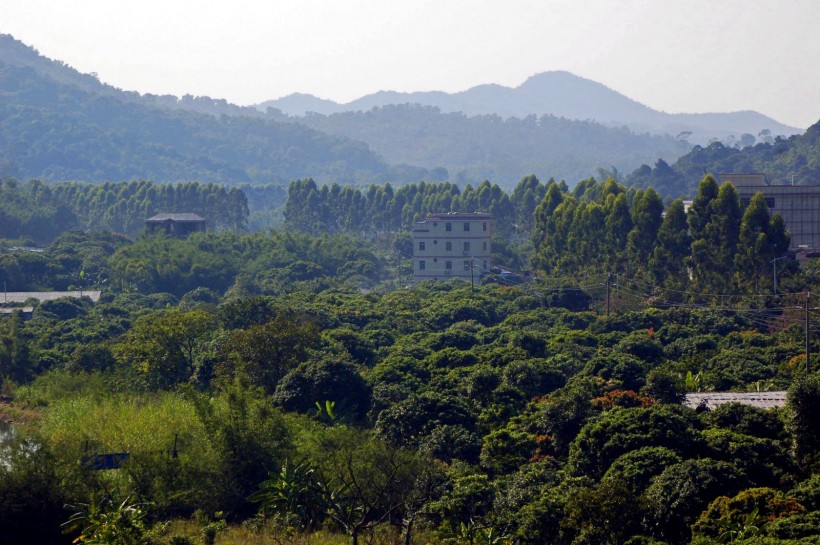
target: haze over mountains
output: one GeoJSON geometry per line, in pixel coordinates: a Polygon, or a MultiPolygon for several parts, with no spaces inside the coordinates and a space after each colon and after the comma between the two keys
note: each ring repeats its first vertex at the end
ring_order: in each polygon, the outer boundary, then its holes
{"type": "Polygon", "coordinates": [[[593,120],[608,126],[626,126],[636,132],[648,132],[675,136],[684,131],[691,131],[690,142],[702,144],[713,138],[722,139],[731,135],[739,136],[744,133],[756,135],[763,129],[771,130],[771,134],[788,136],[802,132],[800,128],[790,127],[755,111],[741,111],[729,113],[670,114],[647,107],[597,82],[563,71],[551,71],[532,76],[518,87],[512,88],[491,84],[477,86],[465,91],[450,94],[439,91],[407,93],[382,91],[342,104],[305,94],[295,94],[258,104],[257,108],[264,111],[269,107],[277,109],[290,116],[302,116],[309,112],[327,115],[344,112],[367,111],[373,108],[401,104],[415,104],[438,107],[444,113],[459,112],[469,116],[482,115],[498,115],[505,118],[549,115],[577,120],[593,120]]]}
{"type": "Polygon", "coordinates": [[[695,140],[769,130],[772,136],[800,132],[754,112],[726,114],[670,115],[652,110],[597,83],[561,71],[536,75],[516,89],[487,84],[459,93],[376,93],[343,106],[306,95],[294,95],[252,107],[206,97],[142,94],[122,90],[99,81],[95,74],[83,74],[59,61],[49,59],[10,36],[0,34],[0,176],[98,182],[145,178],[159,182],[189,180],[229,183],[285,182],[310,176],[320,182],[370,183],[448,180],[475,184],[486,178],[510,189],[525,175],[566,180],[570,184],[597,173],[599,168],[627,173],[644,164],[654,164],[659,158],[672,162],[689,151],[695,140]],[[683,130],[692,132],[689,142],[674,137],[683,130]]]}

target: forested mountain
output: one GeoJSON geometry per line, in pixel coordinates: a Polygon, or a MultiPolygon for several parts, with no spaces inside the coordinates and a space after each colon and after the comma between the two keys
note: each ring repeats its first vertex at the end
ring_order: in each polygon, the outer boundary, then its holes
{"type": "Polygon", "coordinates": [[[645,188],[651,186],[665,197],[693,197],[697,188],[697,181],[706,173],[739,173],[760,172],[765,173],[771,184],[791,184],[800,185],[820,183],[820,121],[809,128],[804,134],[791,136],[787,139],[777,137],[769,141],[738,148],[714,142],[705,147],[696,146],[672,165],[662,159],[655,162],[654,167],[645,164],[628,175],[625,182],[629,185],[645,188]]]}
{"type": "Polygon", "coordinates": [[[696,114],[669,114],[649,108],[599,83],[562,71],[552,71],[534,75],[515,89],[493,84],[480,85],[464,91],[450,94],[439,91],[407,93],[384,91],[362,97],[346,104],[340,104],[308,95],[296,94],[261,103],[257,107],[264,110],[270,106],[292,116],[304,116],[308,111],[327,115],[344,112],[368,111],[375,107],[403,104],[415,104],[437,107],[444,113],[459,112],[468,116],[485,115],[497,115],[503,118],[551,115],[576,120],[593,120],[606,125],[629,127],[632,131],[676,135],[683,132],[691,132],[690,140],[704,145],[710,138],[724,139],[733,134],[736,138],[745,133],[756,134],[767,128],[773,135],[793,135],[801,130],[787,126],[754,111],[696,114]]]}
{"type": "Polygon", "coordinates": [[[0,36],[0,161],[0,174],[24,179],[106,181],[139,178],[168,181],[197,179],[230,183],[285,182],[309,176],[321,182],[365,182],[452,181],[477,183],[489,178],[507,188],[529,173],[573,181],[593,175],[598,167],[628,171],[659,156],[671,161],[689,149],[686,143],[669,138],[635,134],[622,128],[606,128],[593,122],[571,121],[548,116],[504,119],[497,116],[468,116],[415,106],[384,107],[372,112],[290,118],[271,108],[264,113],[208,97],[139,95],[102,84],[95,76],[80,73],[58,61],[51,61],[9,36],[0,36]]]}
{"type": "Polygon", "coordinates": [[[165,97],[142,97],[99,84],[94,77],[80,74],[59,63],[37,56],[6,35],[0,47],[4,54],[0,63],[0,174],[24,179],[34,177],[47,180],[113,181],[136,178],[148,178],[157,181],[199,180],[232,183],[256,181],[284,182],[307,175],[328,181],[351,182],[356,179],[407,181],[426,177],[424,169],[400,168],[394,171],[364,144],[324,134],[300,125],[263,119],[254,110],[253,117],[241,115],[207,115],[190,111],[184,108],[212,111],[221,107],[226,112],[237,113],[237,109],[207,98],[176,101],[165,97]],[[25,63],[35,58],[35,68],[25,63]]]}
{"type": "Polygon", "coordinates": [[[449,174],[449,179],[462,184],[489,179],[509,189],[523,176],[533,173],[543,178],[555,177],[572,183],[595,174],[598,167],[623,171],[630,171],[649,157],[673,160],[690,149],[687,143],[669,137],[635,133],[623,128],[609,128],[594,122],[569,120],[546,115],[504,119],[497,115],[466,116],[460,113],[444,113],[436,107],[405,105],[383,106],[366,112],[346,112],[327,116],[315,114],[296,119],[300,123],[324,132],[365,142],[389,162],[415,165],[432,170],[443,166],[449,174]]]}

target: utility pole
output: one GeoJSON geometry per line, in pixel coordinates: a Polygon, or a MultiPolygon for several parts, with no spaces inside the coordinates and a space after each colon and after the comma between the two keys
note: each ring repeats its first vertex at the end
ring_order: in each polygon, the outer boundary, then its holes
{"type": "Polygon", "coordinates": [[[474,293],[474,259],[472,256],[470,259],[471,283],[471,293],[474,293]]]}
{"type": "Polygon", "coordinates": [[[776,266],[776,262],[788,256],[781,256],[781,257],[773,259],[771,262],[773,267],[773,294],[777,295],[777,281],[776,266]]]}
{"type": "Polygon", "coordinates": [[[607,273],[606,284],[606,316],[608,317],[610,314],[610,281],[611,273],[607,273]]]}
{"type": "Polygon", "coordinates": [[[806,378],[810,377],[809,376],[810,370],[810,292],[806,292],[805,315],[805,343],[806,365],[806,378]]]}

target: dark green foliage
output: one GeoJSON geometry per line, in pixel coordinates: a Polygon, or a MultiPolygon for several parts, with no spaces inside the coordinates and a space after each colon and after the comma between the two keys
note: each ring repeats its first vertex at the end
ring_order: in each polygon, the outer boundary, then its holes
{"type": "Polygon", "coordinates": [[[789,476],[796,474],[797,470],[787,450],[781,442],[742,434],[724,429],[712,429],[702,432],[710,452],[710,457],[732,463],[745,474],[753,486],[781,487],[792,484],[789,476]]]}
{"type": "Polygon", "coordinates": [[[691,423],[677,411],[662,405],[646,408],[617,408],[605,413],[599,418],[587,424],[580,432],[570,447],[569,463],[576,475],[590,475],[599,479],[618,457],[630,451],[643,447],[665,447],[679,454],[693,454],[700,446],[701,440],[691,427],[691,423]]]}
{"type": "Polygon", "coordinates": [[[376,422],[376,430],[392,444],[412,446],[424,442],[432,454],[447,461],[456,456],[474,460],[478,453],[474,443],[476,439],[472,434],[475,429],[475,421],[465,403],[459,399],[451,396],[430,392],[410,397],[381,412],[376,422]],[[451,443],[441,442],[440,439],[450,439],[451,443]],[[437,436],[433,443],[427,438],[437,436]]]}
{"type": "Polygon", "coordinates": [[[796,460],[803,468],[815,468],[819,461],[818,456],[820,452],[820,421],[817,417],[817,408],[820,403],[820,380],[815,375],[809,378],[797,380],[789,390],[787,408],[787,425],[793,439],[793,449],[796,460]]]}
{"type": "Polygon", "coordinates": [[[337,403],[336,411],[340,416],[358,420],[362,419],[370,408],[371,400],[369,387],[359,373],[354,365],[350,363],[325,359],[320,361],[304,363],[288,373],[279,383],[273,397],[274,401],[285,410],[305,413],[314,412],[316,402],[332,401],[337,403]]]}
{"type": "Polygon", "coordinates": [[[706,458],[688,460],[669,466],[653,481],[644,494],[642,500],[647,516],[646,522],[647,528],[655,537],[677,543],[683,543],[688,540],[690,532],[689,527],[710,502],[720,495],[732,494],[742,489],[747,481],[742,473],[731,464],[706,458]]]}
{"type": "MultiPolygon", "coordinates": [[[[394,525],[405,537],[420,529],[430,541],[448,539],[492,543],[508,539],[524,543],[652,543],[643,534],[672,543],[686,543],[696,518],[717,496],[760,485],[786,490],[803,480],[791,495],[814,509],[816,484],[810,478],[812,402],[786,428],[782,412],[727,405],[705,414],[678,407],[684,387],[693,390],[719,385],[745,390],[790,384],[803,349],[798,327],[772,334],[759,323],[765,310],[690,308],[664,308],[602,309],[605,276],[591,277],[583,293],[594,310],[578,312],[551,305],[571,306],[557,280],[470,288],[461,283],[428,283],[395,291],[370,278],[372,289],[360,289],[370,269],[378,279],[394,261],[380,259],[375,248],[345,235],[317,236],[277,231],[264,234],[204,233],[182,240],[155,238],[122,245],[118,238],[72,233],[60,238],[38,263],[46,280],[53,270],[67,279],[80,254],[85,271],[111,272],[100,302],[64,300],[41,305],[29,322],[10,317],[0,319],[0,364],[15,402],[44,407],[43,439],[61,445],[56,467],[62,480],[81,456],[85,439],[104,426],[112,436],[89,447],[116,450],[129,438],[153,439],[154,447],[129,446],[132,461],[114,478],[153,503],[150,521],[189,516],[197,507],[210,516],[221,510],[232,523],[248,518],[256,507],[247,497],[276,475],[263,489],[281,499],[269,505],[279,523],[358,535],[372,526],[394,525]],[[135,433],[114,415],[143,409],[148,433],[135,433]],[[281,475],[296,482],[311,480],[307,496],[284,494],[281,475]],[[805,462],[798,468],[787,446],[794,440],[805,462]],[[146,293],[117,291],[138,281],[146,293]],[[176,400],[160,413],[154,412],[158,400],[176,400]],[[299,476],[287,472],[302,460],[307,462],[299,476]],[[178,458],[168,454],[178,433],[178,458]],[[65,415],[60,429],[52,418],[65,415]]],[[[625,250],[601,250],[600,264],[638,254],[635,207],[649,192],[633,193],[613,183],[586,182],[576,196],[560,193],[559,183],[543,188],[528,179],[523,192],[544,189],[541,210],[577,199],[580,217],[602,228],[628,225],[622,207],[631,203],[625,250]]],[[[811,511],[777,520],[779,536],[803,536],[813,525],[811,511]]],[[[65,485],[73,503],[87,503],[94,476],[78,476],[82,486],[65,485]]]]}
{"type": "Polygon", "coordinates": [[[655,476],[659,475],[668,467],[682,461],[681,456],[674,451],[665,447],[656,447],[642,447],[624,454],[615,460],[604,475],[603,479],[620,479],[628,491],[637,497],[644,492],[655,476]]]}
{"type": "Polygon", "coordinates": [[[720,405],[713,410],[704,413],[698,417],[705,425],[715,428],[728,429],[735,432],[756,437],[778,440],[782,440],[786,438],[784,423],[781,417],[782,413],[758,408],[736,403],[726,403],[720,405]]]}
{"type": "Polygon", "coordinates": [[[0,455],[3,461],[0,465],[0,534],[7,543],[60,543],[60,525],[69,516],[63,507],[71,491],[67,489],[59,474],[54,459],[45,447],[35,443],[17,439],[8,444],[0,446],[0,455]]]}
{"type": "MultiPolygon", "coordinates": [[[[319,346],[319,336],[318,329],[313,323],[278,317],[265,324],[231,332],[220,348],[224,358],[224,364],[216,370],[217,375],[229,377],[241,377],[249,383],[262,388],[269,394],[273,394],[280,380],[292,369],[307,359],[308,353],[319,346]]],[[[316,398],[322,400],[331,398],[316,398]]]]}
{"type": "MultiPolygon", "coordinates": [[[[749,488],[730,498],[725,496],[717,498],[701,515],[693,528],[693,533],[726,540],[738,541],[769,533],[769,526],[773,522],[804,514],[805,508],[792,498],[786,497],[783,493],[771,488],[749,488]]],[[[794,534],[787,537],[802,537],[794,534]]],[[[786,537],[782,534],[778,537],[786,537]]]]}
{"type": "Polygon", "coordinates": [[[678,375],[662,368],[655,368],[647,373],[645,385],[640,392],[650,397],[660,404],[678,404],[682,402],[685,395],[685,385],[683,379],[678,375]]]}
{"type": "Polygon", "coordinates": [[[289,431],[286,427],[281,414],[271,406],[270,399],[260,396],[256,390],[234,383],[213,400],[197,394],[192,396],[195,402],[198,415],[204,426],[220,457],[220,473],[217,477],[217,482],[212,483],[211,496],[203,499],[218,510],[230,509],[231,513],[240,516],[249,516],[254,510],[248,498],[260,482],[264,481],[269,471],[276,471],[289,451],[290,443],[289,431]]]}
{"type": "Polygon", "coordinates": [[[682,200],[678,199],[672,202],[667,209],[657,233],[657,242],[652,251],[648,266],[652,278],[657,284],[668,285],[674,289],[683,290],[687,287],[689,279],[686,260],[690,252],[691,238],[682,200]]]}

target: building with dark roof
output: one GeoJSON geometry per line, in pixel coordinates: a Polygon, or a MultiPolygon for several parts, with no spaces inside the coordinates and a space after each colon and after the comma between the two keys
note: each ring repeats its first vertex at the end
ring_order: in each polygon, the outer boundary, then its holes
{"type": "Polygon", "coordinates": [[[191,213],[162,213],[145,220],[145,226],[149,234],[155,234],[159,232],[164,232],[166,236],[185,237],[194,232],[205,231],[206,227],[206,220],[197,214],[191,213]]]}

